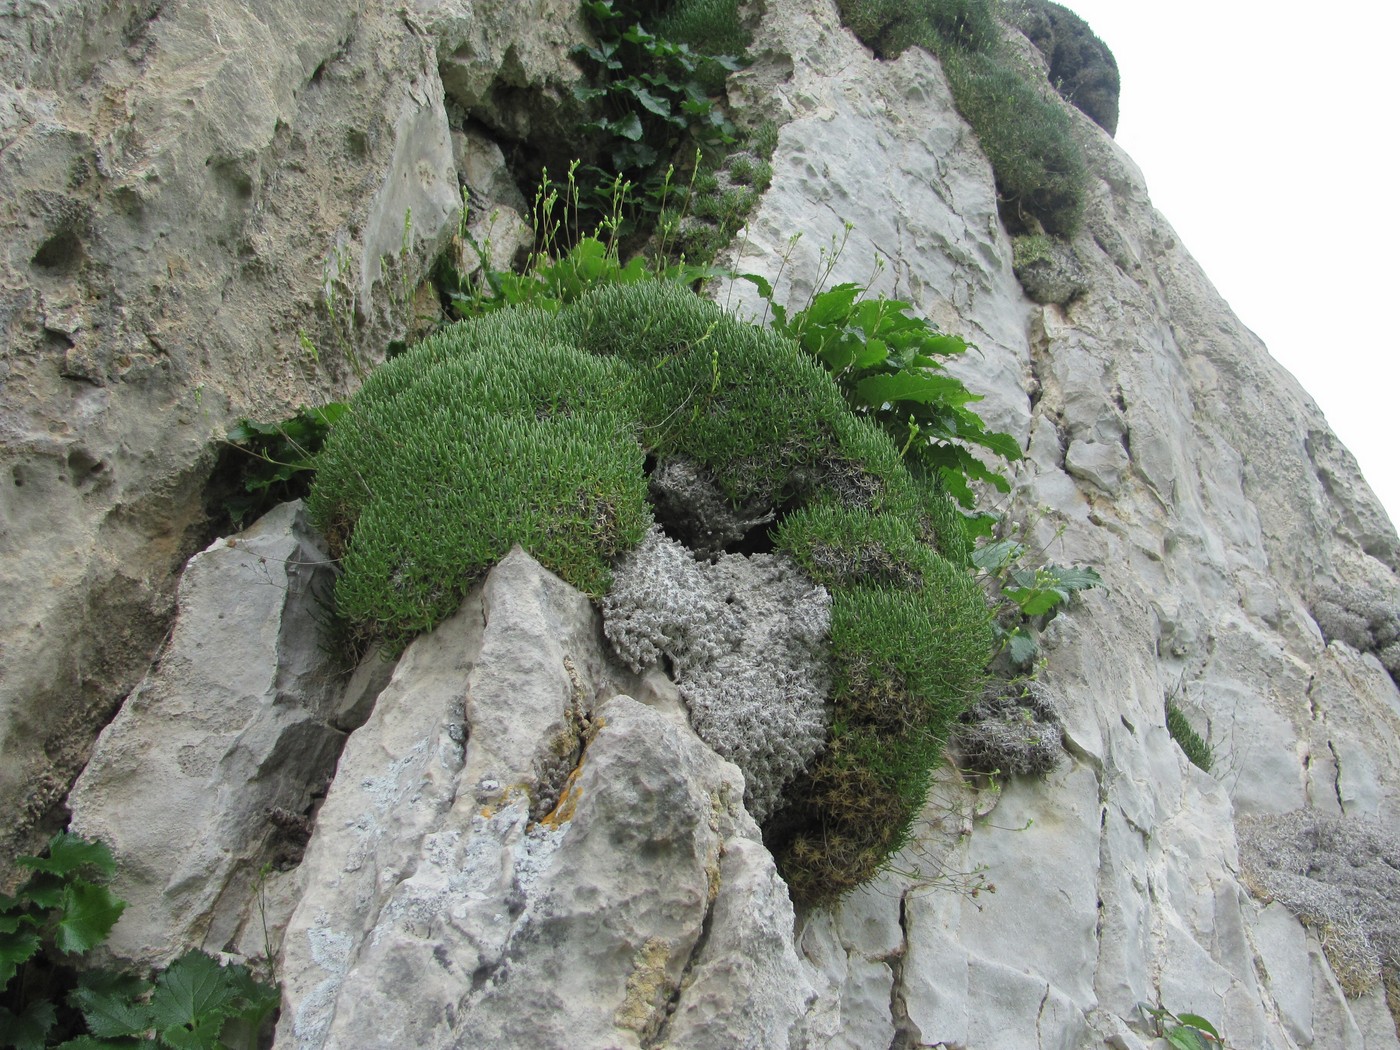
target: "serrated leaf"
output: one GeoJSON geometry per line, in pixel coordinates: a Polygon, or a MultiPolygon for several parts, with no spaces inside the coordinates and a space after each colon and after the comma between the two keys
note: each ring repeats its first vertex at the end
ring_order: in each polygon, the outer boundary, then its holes
{"type": "Polygon", "coordinates": [[[1008,648],[1011,661],[1017,667],[1027,667],[1034,661],[1038,651],[1038,642],[1020,627],[1011,632],[1008,638],[1008,648]]]}
{"type": "Polygon", "coordinates": [[[22,857],[16,862],[21,866],[34,870],[60,875],[74,873],[89,864],[110,878],[115,872],[115,862],[108,847],[99,841],[92,841],[68,832],[59,832],[49,842],[46,858],[22,857]]]}
{"type": "Polygon", "coordinates": [[[55,932],[55,943],[60,950],[66,953],[86,952],[104,941],[126,907],[126,903],[118,898],[108,888],[78,879],[71,882],[65,889],[61,907],[63,913],[55,932]]]}
{"type": "Polygon", "coordinates": [[[54,1005],[46,1000],[37,1000],[32,1002],[18,1015],[0,1006],[0,1046],[12,1047],[16,1050],[44,1050],[47,1035],[55,1023],[56,1015],[54,1005]]]}
{"type": "Polygon", "coordinates": [[[0,989],[14,977],[20,964],[24,963],[36,953],[40,945],[40,936],[34,929],[22,929],[0,935],[0,989]]]}
{"type": "Polygon", "coordinates": [[[1071,592],[1104,586],[1102,578],[1098,572],[1090,567],[1064,567],[1053,565],[1046,565],[1044,571],[1052,576],[1056,585],[1062,589],[1071,592]]]}
{"type": "Polygon", "coordinates": [[[69,1001],[82,1012],[90,1033],[100,1038],[138,1037],[153,1028],[150,1006],[134,1001],[132,996],[115,991],[102,991],[92,987],[79,987],[70,994],[69,1001]]]}
{"type": "Polygon", "coordinates": [[[215,959],[199,951],[191,951],[177,959],[158,978],[155,992],[150,1003],[156,1026],[162,1030],[182,1025],[194,1025],[202,1020],[216,1015],[221,1019],[233,1011],[237,993],[215,959]]]}
{"type": "Polygon", "coordinates": [[[221,1017],[204,1018],[198,1023],[190,1027],[176,1026],[161,1030],[160,1035],[161,1041],[175,1050],[219,1050],[221,1045],[219,1039],[225,1020],[221,1017]]]}
{"type": "Polygon", "coordinates": [[[983,545],[972,552],[972,562],[975,567],[985,572],[997,572],[1023,555],[1026,547],[1013,540],[1002,540],[983,545]]]}

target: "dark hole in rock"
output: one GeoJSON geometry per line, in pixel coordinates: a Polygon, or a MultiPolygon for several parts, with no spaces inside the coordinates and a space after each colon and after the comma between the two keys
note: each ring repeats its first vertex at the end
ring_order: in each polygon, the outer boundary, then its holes
{"type": "Polygon", "coordinates": [[[80,264],[83,256],[81,242],[73,231],[64,229],[54,233],[41,245],[32,258],[32,264],[41,269],[59,273],[73,272],[80,264]]]}

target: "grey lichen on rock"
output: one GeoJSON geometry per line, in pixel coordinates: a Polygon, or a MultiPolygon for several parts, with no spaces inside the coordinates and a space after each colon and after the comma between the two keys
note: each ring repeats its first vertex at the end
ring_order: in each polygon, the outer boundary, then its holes
{"type": "Polygon", "coordinates": [[[1060,239],[1041,234],[1031,234],[1013,238],[1013,269],[1028,297],[1038,303],[1064,305],[1089,289],[1088,275],[1071,245],[1060,239]]]}
{"type": "Polygon", "coordinates": [[[760,822],[774,810],[782,787],[813,758],[826,741],[828,717],[825,641],[830,621],[830,600],[826,590],[805,577],[790,558],[782,555],[721,555],[713,562],[698,561],[683,545],[654,528],[638,549],[623,558],[615,573],[613,591],[602,601],[606,635],[627,664],[640,671],[664,655],[672,662],[674,674],[700,739],[745,772],[747,808],[760,822]]]}
{"type": "Polygon", "coordinates": [[[1400,595],[1385,595],[1376,585],[1344,586],[1325,584],[1316,588],[1310,610],[1326,641],[1340,641],[1364,653],[1374,653],[1394,679],[1400,682],[1400,595]]]}
{"type": "Polygon", "coordinates": [[[1328,817],[1311,810],[1299,810],[1279,816],[1245,819],[1238,822],[1241,868],[1254,891],[1276,900],[1317,933],[1333,969],[1349,998],[1362,995],[1374,988],[1383,971],[1391,981],[1400,971],[1400,839],[1382,825],[1366,819],[1328,817]]]}

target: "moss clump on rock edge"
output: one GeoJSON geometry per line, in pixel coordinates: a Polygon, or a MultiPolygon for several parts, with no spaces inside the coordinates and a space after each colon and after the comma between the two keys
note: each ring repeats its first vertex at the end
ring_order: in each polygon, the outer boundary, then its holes
{"type": "Polygon", "coordinates": [[[345,564],[336,595],[338,611],[360,635],[399,648],[452,613],[464,594],[515,542],[572,584],[596,596],[608,591],[612,560],[639,543],[652,523],[645,465],[675,456],[703,466],[735,507],[780,523],[773,540],[832,593],[833,722],[827,748],[787,790],[768,839],[798,902],[826,902],[869,879],[906,839],[950,726],[976,691],[993,646],[986,602],[966,569],[966,538],[950,501],[910,474],[888,435],[852,414],[831,376],[789,340],[737,320],[675,283],[650,282],[598,288],[556,312],[516,308],[451,327],[397,358],[370,377],[328,439],[309,505],[345,564]],[[889,571],[863,574],[838,562],[860,534],[883,546],[873,557],[889,571]]]}

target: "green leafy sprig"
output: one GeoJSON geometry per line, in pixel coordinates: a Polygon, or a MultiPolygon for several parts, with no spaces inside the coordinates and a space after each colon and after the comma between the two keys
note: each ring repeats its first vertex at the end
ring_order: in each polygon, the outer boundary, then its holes
{"type": "Polygon", "coordinates": [[[31,873],[12,896],[0,894],[0,1045],[21,1050],[129,1050],[135,1048],[186,1050],[256,1047],[259,1031],[281,1001],[277,989],[258,982],[244,965],[223,965],[199,951],[188,952],[149,982],[134,976],[95,971],[81,974],[66,1000],[56,995],[55,973],[105,941],[126,905],[106,886],[117,870],[111,852],[104,844],[62,831],[51,840],[44,857],[21,856],[16,863],[31,873]],[[77,1014],[63,1017],[59,1006],[64,1002],[77,1014]]]}

